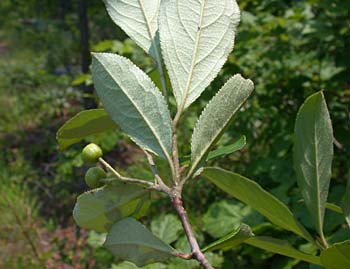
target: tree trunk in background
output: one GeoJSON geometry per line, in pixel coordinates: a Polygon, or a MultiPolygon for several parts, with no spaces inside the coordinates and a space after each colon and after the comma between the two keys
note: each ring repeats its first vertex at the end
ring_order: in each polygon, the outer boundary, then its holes
{"type": "MultiPolygon", "coordinates": [[[[78,0],[79,27],[80,35],[81,59],[81,69],[84,74],[86,74],[89,72],[89,68],[91,61],[90,51],[89,44],[89,38],[88,15],[88,0],[78,0]]],[[[83,84],[82,88],[83,94],[84,106],[86,109],[95,108],[96,104],[93,95],[94,89],[92,85],[86,86],[88,85],[83,84]]]]}

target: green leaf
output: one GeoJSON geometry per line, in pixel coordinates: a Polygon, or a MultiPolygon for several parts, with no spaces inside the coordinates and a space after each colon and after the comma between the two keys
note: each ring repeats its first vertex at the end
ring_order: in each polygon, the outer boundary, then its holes
{"type": "Polygon", "coordinates": [[[337,243],[335,244],[330,247],[321,253],[321,260],[326,269],[349,269],[350,267],[350,241],[343,241],[345,242],[337,243]]]}
{"type": "Polygon", "coordinates": [[[106,7],[108,13],[114,22],[116,24],[132,39],[144,50],[160,63],[161,63],[160,47],[159,43],[158,26],[158,21],[160,4],[160,0],[119,0],[104,0],[106,7]]]}
{"type": "Polygon", "coordinates": [[[212,251],[219,249],[226,251],[235,247],[239,245],[246,240],[254,235],[251,229],[248,225],[242,224],[239,228],[233,231],[225,236],[214,242],[209,245],[202,250],[203,252],[212,251]]]}
{"type": "Polygon", "coordinates": [[[115,129],[117,126],[112,120],[104,109],[93,109],[89,110],[86,110],[79,113],[65,123],[58,131],[56,135],[59,145],[61,150],[63,150],[71,145],[80,141],[84,138],[90,135],[99,133],[115,129]]]}
{"type": "Polygon", "coordinates": [[[236,28],[240,19],[240,15],[239,8],[235,0],[206,0],[200,1],[166,0],[161,2],[159,26],[162,53],[169,74],[179,110],[182,111],[195,101],[210,83],[217,75],[233,48],[236,28]]]}
{"type": "Polygon", "coordinates": [[[337,205],[336,204],[327,202],[325,206],[326,206],[326,208],[340,214],[343,214],[343,212],[342,208],[337,205]]]}
{"type": "Polygon", "coordinates": [[[248,239],[243,243],[245,243],[264,250],[296,259],[320,265],[321,263],[320,259],[318,256],[314,256],[300,251],[291,246],[287,241],[264,236],[255,236],[248,239]]]}
{"type": "Polygon", "coordinates": [[[251,207],[247,205],[238,202],[234,202],[229,200],[222,200],[218,202],[212,203],[207,211],[203,216],[202,221],[202,230],[209,234],[214,238],[219,238],[224,236],[231,232],[234,229],[238,229],[242,223],[245,223],[252,226],[255,226],[264,221],[263,217],[258,213],[251,207]]]}
{"type": "Polygon", "coordinates": [[[191,152],[191,160],[192,162],[189,174],[191,175],[203,164],[207,157],[210,149],[219,139],[231,121],[235,114],[253,91],[254,85],[252,81],[245,79],[239,74],[232,77],[209,102],[199,118],[192,135],[191,152]]]}
{"type": "Polygon", "coordinates": [[[350,229],[350,176],[349,176],[345,192],[344,196],[342,200],[342,205],[343,212],[345,216],[345,218],[350,229]]]}
{"type": "Polygon", "coordinates": [[[312,237],[300,223],[296,219],[293,214],[284,203],[279,200],[274,196],[263,189],[260,185],[253,181],[238,174],[218,168],[205,168],[202,174],[204,177],[212,182],[221,189],[237,199],[251,206],[273,223],[287,230],[291,231],[304,238],[310,241],[313,241],[312,237]]]}
{"type": "Polygon", "coordinates": [[[104,246],[116,256],[121,259],[130,261],[134,263],[138,266],[144,266],[150,263],[159,262],[173,257],[174,249],[169,246],[153,235],[144,225],[132,218],[126,218],[114,224],[108,233],[104,246]]]}
{"type": "MultiPolygon", "coordinates": [[[[246,144],[246,136],[242,135],[239,139],[232,144],[218,148],[218,149],[210,151],[206,159],[206,161],[208,161],[227,155],[231,154],[242,149],[246,144]]],[[[185,155],[184,157],[180,158],[181,167],[182,166],[188,166],[190,163],[190,155],[185,155]]]]}
{"type": "Polygon", "coordinates": [[[242,149],[246,144],[246,138],[243,134],[239,139],[232,144],[230,145],[225,146],[209,152],[208,156],[206,160],[207,161],[212,160],[225,155],[231,154],[242,149]]]}
{"type": "Polygon", "coordinates": [[[175,215],[171,214],[166,214],[168,215],[162,215],[158,217],[151,222],[151,229],[152,233],[166,243],[170,244],[177,240],[179,234],[182,230],[182,226],[180,221],[179,220],[175,215]]]}
{"type": "Polygon", "coordinates": [[[144,189],[133,184],[113,183],[114,184],[109,184],[101,188],[86,192],[80,195],[78,198],[73,211],[73,216],[76,222],[80,227],[94,230],[100,232],[107,232],[114,223],[119,220],[126,217],[131,216],[137,218],[142,217],[149,204],[146,200],[150,195],[144,189]]]}
{"type": "Polygon", "coordinates": [[[147,75],[126,58],[116,55],[108,53],[93,53],[92,72],[96,90],[105,108],[111,117],[121,128],[126,133],[140,146],[166,159],[171,160],[172,139],[172,129],[170,115],[165,99],[147,75]]]}
{"type": "Polygon", "coordinates": [[[299,110],[296,121],[295,128],[294,159],[294,166],[297,176],[297,181],[306,205],[319,233],[323,235],[323,223],[326,203],[331,175],[331,169],[333,154],[333,134],[330,116],[327,107],[322,91],[309,96],[299,110]]]}

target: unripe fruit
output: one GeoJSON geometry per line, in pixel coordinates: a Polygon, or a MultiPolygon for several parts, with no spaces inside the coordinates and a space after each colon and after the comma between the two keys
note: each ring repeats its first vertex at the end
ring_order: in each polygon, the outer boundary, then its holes
{"type": "Polygon", "coordinates": [[[88,186],[92,189],[100,187],[104,185],[101,181],[100,183],[100,179],[105,178],[106,178],[106,174],[104,170],[98,167],[91,167],[93,168],[89,168],[85,175],[85,181],[88,186]]]}
{"type": "Polygon", "coordinates": [[[82,158],[84,162],[89,163],[96,163],[101,156],[102,158],[103,153],[101,148],[97,145],[93,143],[91,143],[84,147],[84,148],[82,152],[82,158]]]}

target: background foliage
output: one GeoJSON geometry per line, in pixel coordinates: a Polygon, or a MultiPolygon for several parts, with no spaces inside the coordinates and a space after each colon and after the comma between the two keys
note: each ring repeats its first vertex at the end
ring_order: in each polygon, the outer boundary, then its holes
{"type": "MultiPolygon", "coordinates": [[[[79,14],[81,0],[62,1],[18,1],[2,0],[0,4],[0,172],[1,188],[0,213],[0,268],[36,268],[40,262],[32,252],[41,253],[48,268],[135,268],[129,263],[120,264],[100,245],[103,235],[78,229],[74,225],[71,212],[77,194],[87,189],[83,182],[84,167],[79,154],[83,145],[90,141],[98,142],[106,153],[106,159],[131,175],[148,177],[147,165],[141,153],[128,139],[118,132],[95,136],[60,153],[54,134],[65,121],[83,108],[86,95],[82,86],[91,84],[90,74],[81,74],[81,52],[79,14]],[[135,167],[142,165],[144,170],[135,167]]],[[[232,75],[239,72],[254,81],[256,90],[219,143],[223,145],[231,143],[242,135],[247,136],[247,144],[244,149],[218,161],[221,166],[254,179],[291,207],[302,223],[311,228],[311,223],[296,186],[296,179],[292,164],[292,136],[297,110],[308,95],[324,88],[336,138],[329,200],[337,204],[344,193],[350,165],[350,90],[349,86],[350,70],[350,5],[347,1],[335,0],[251,1],[241,0],[242,20],[239,26],[235,47],[223,69],[212,84],[186,113],[182,127],[183,144],[179,146],[185,154],[188,147],[191,131],[201,110],[219,87],[232,75]]],[[[202,179],[189,183],[184,193],[192,223],[204,230],[203,235],[197,230],[200,243],[207,243],[225,234],[224,229],[244,222],[254,227],[254,232],[287,238],[302,250],[311,253],[315,251],[293,236],[262,223],[264,219],[251,208],[231,199],[202,179]]],[[[159,82],[150,59],[113,24],[107,15],[102,1],[90,0],[88,6],[91,51],[108,51],[124,55],[151,75],[155,82],[159,82]]],[[[304,263],[267,253],[249,246],[245,246],[223,253],[217,253],[210,257],[215,265],[224,268],[306,268],[304,263]]],[[[170,205],[166,199],[155,200],[151,207],[155,220],[144,219],[158,236],[180,249],[188,248],[175,217],[168,213],[170,205]]],[[[331,211],[326,211],[325,232],[330,242],[349,238],[349,233],[342,225],[342,217],[331,211]]],[[[159,264],[148,268],[184,268],[183,261],[174,260],[168,265],[159,264]]]]}

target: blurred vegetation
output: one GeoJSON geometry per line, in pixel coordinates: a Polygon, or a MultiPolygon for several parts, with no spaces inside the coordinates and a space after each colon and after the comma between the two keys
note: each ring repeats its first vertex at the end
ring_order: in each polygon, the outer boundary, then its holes
{"type": "MultiPolygon", "coordinates": [[[[128,263],[120,264],[100,245],[104,236],[76,228],[72,219],[72,209],[76,196],[88,188],[83,183],[83,176],[87,167],[83,166],[79,152],[86,142],[94,141],[102,146],[109,161],[131,175],[149,177],[147,165],[140,151],[121,133],[111,133],[93,137],[62,152],[58,151],[55,133],[62,123],[83,109],[85,94],[82,85],[91,85],[91,77],[81,71],[81,48],[79,20],[79,0],[62,1],[38,0],[23,1],[1,0],[0,5],[0,163],[0,268],[39,268],[44,262],[47,268],[135,268],[128,263]],[[36,258],[35,252],[39,253],[40,259],[36,258]]],[[[345,189],[345,182],[350,173],[350,2],[340,0],[288,0],[241,0],[242,21],[238,29],[235,48],[220,74],[197,102],[187,112],[182,123],[180,148],[183,154],[188,154],[191,130],[202,108],[228,78],[238,72],[254,81],[257,89],[218,144],[226,145],[243,135],[247,135],[247,145],[244,149],[216,162],[226,168],[240,173],[257,181],[290,206],[306,227],[311,228],[310,221],[298,190],[292,164],[293,127],[297,110],[306,97],[314,92],[324,89],[333,123],[335,139],[335,154],[329,201],[338,204],[345,189]]],[[[230,199],[203,179],[188,183],[185,193],[185,201],[201,242],[207,243],[222,235],[224,228],[235,226],[242,222],[255,226],[255,232],[284,237],[304,251],[312,253],[314,249],[288,233],[275,229],[250,208],[230,199]],[[212,222],[221,223],[223,230],[213,229],[212,222]]],[[[152,61],[111,22],[101,0],[89,0],[88,7],[90,38],[90,51],[110,51],[129,57],[159,83],[152,61]]],[[[231,251],[215,254],[212,259],[216,265],[226,269],[237,268],[308,268],[306,264],[258,250],[252,247],[242,246],[231,251]]],[[[155,233],[159,224],[172,217],[168,201],[161,197],[154,197],[149,216],[143,220],[150,225],[155,233]]],[[[325,231],[330,241],[349,238],[349,234],[343,227],[342,218],[327,210],[325,231]]],[[[183,250],[187,247],[177,223],[173,223],[175,232],[173,245],[183,250]]],[[[193,268],[193,264],[174,261],[167,267],[160,264],[153,268],[193,268]]]]}

